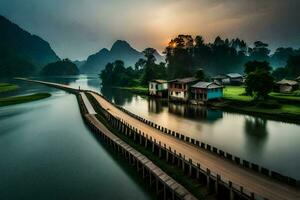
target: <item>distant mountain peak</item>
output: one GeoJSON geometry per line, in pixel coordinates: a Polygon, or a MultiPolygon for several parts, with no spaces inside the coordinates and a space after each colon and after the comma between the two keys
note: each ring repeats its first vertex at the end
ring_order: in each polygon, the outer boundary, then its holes
{"type": "Polygon", "coordinates": [[[122,49],[125,49],[132,48],[128,42],[123,40],[118,40],[116,41],[115,41],[111,48],[111,51],[122,49]]]}
{"type": "Polygon", "coordinates": [[[102,48],[98,53],[108,53],[110,51],[106,48],[102,48]]]}
{"type": "MultiPolygon", "coordinates": [[[[125,66],[134,66],[138,59],[143,58],[145,58],[144,57],[143,53],[138,51],[132,47],[129,43],[123,40],[118,40],[113,43],[113,44],[110,50],[104,49],[106,48],[101,49],[98,53],[93,54],[88,57],[87,60],[80,68],[84,73],[99,73],[105,66],[108,62],[113,62],[116,60],[122,60],[125,62],[125,66]]],[[[156,51],[155,54],[155,58],[156,56],[158,62],[162,61],[164,60],[162,56],[156,51]]]]}

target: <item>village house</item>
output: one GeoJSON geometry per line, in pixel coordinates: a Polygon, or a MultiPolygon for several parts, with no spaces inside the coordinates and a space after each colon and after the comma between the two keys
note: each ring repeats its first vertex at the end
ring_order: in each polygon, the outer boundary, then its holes
{"type": "Polygon", "coordinates": [[[216,82],[223,85],[239,85],[243,84],[244,80],[243,82],[244,79],[242,75],[238,73],[228,73],[230,74],[223,75],[221,74],[216,76],[212,78],[214,82],[216,82]]]}
{"type": "Polygon", "coordinates": [[[163,98],[167,98],[168,94],[168,82],[165,80],[153,80],[149,82],[149,95],[151,96],[163,98]]]}
{"type": "Polygon", "coordinates": [[[299,83],[296,81],[283,79],[283,80],[277,82],[275,86],[275,90],[283,93],[286,92],[291,92],[295,90],[299,89],[299,83]]]}
{"type": "Polygon", "coordinates": [[[219,99],[223,97],[223,86],[217,83],[213,82],[199,82],[191,86],[190,95],[190,102],[193,104],[201,104],[205,103],[210,100],[217,99],[219,99]]]}
{"type": "Polygon", "coordinates": [[[175,79],[168,82],[168,92],[169,100],[174,101],[180,101],[187,102],[189,99],[189,92],[190,86],[198,82],[198,79],[194,77],[187,77],[189,78],[175,79]]]}

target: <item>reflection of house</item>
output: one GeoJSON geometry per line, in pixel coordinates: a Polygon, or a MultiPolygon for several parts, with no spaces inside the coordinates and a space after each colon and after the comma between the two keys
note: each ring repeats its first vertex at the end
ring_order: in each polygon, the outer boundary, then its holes
{"type": "Polygon", "coordinates": [[[166,80],[153,80],[149,82],[149,94],[150,96],[163,97],[167,97],[168,89],[168,84],[166,80]]]}
{"type": "Polygon", "coordinates": [[[169,100],[182,101],[188,101],[189,97],[189,87],[194,84],[199,80],[193,77],[188,77],[190,78],[175,79],[168,82],[168,92],[169,100]]]}
{"type": "Polygon", "coordinates": [[[277,91],[282,92],[290,92],[298,89],[299,87],[299,85],[297,81],[282,79],[284,80],[279,81],[276,83],[276,87],[277,91]]]}
{"type": "Polygon", "coordinates": [[[226,85],[241,85],[243,82],[243,76],[241,74],[237,73],[228,73],[230,74],[222,75],[218,75],[214,77],[213,78],[214,81],[221,84],[226,85]]]}
{"type": "Polygon", "coordinates": [[[212,82],[199,82],[191,86],[191,93],[190,98],[191,102],[197,104],[206,102],[213,99],[219,99],[223,97],[223,88],[220,84],[212,82]]]}

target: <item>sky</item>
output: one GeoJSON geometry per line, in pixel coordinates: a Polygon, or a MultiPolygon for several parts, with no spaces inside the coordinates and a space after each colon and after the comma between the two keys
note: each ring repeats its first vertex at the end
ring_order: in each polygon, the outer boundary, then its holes
{"type": "Polygon", "coordinates": [[[153,47],[162,52],[170,39],[175,37],[179,34],[202,35],[206,42],[212,42],[216,36],[231,38],[238,37],[245,40],[250,44],[255,41],[260,40],[268,43],[272,49],[282,46],[300,47],[300,0],[25,0],[0,0],[0,13],[26,30],[41,37],[50,43],[55,52],[62,58],[78,59],[82,60],[103,48],[110,48],[114,41],[119,39],[128,41],[135,49],[142,50],[148,47],[153,47]]]}

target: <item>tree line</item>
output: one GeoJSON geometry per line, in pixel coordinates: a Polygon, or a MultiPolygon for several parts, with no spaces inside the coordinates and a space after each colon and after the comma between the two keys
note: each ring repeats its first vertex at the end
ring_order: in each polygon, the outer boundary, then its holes
{"type": "MultiPolygon", "coordinates": [[[[165,50],[168,74],[168,78],[189,76],[195,73],[198,68],[201,68],[208,73],[212,75],[223,73],[238,72],[243,72],[243,67],[247,62],[252,61],[269,62],[273,68],[285,66],[290,57],[299,57],[300,53],[300,49],[286,48],[281,47],[276,49],[276,50],[272,55],[268,44],[261,41],[256,41],[252,46],[248,45],[245,41],[238,38],[234,39],[223,39],[219,36],[215,38],[214,42],[206,44],[202,36],[197,36],[194,38],[190,35],[178,35],[177,37],[171,40],[165,50]]],[[[280,69],[277,74],[281,74],[280,69]]]]}
{"type": "MultiPolygon", "coordinates": [[[[136,62],[134,67],[125,67],[123,61],[118,60],[112,63],[108,63],[100,75],[103,85],[120,86],[131,86],[146,85],[151,79],[172,79],[193,76],[199,72],[204,73],[199,75],[207,80],[209,76],[223,73],[238,72],[248,74],[256,72],[263,70],[258,70],[247,71],[249,65],[261,65],[262,69],[272,76],[273,80],[278,80],[284,78],[294,78],[300,75],[300,49],[286,48],[278,48],[272,55],[267,43],[259,41],[254,42],[253,46],[249,46],[245,41],[238,38],[234,39],[223,39],[219,36],[215,38],[214,42],[210,43],[205,43],[202,36],[193,37],[189,35],[179,35],[170,41],[164,51],[166,58],[166,63],[156,63],[154,54],[156,49],[150,48],[146,48],[143,52],[145,58],[141,58],[136,62]],[[282,66],[273,70],[272,63],[277,66],[282,66]],[[266,64],[271,68],[265,68],[266,64]]],[[[261,69],[260,66],[256,68],[261,69]]]]}

